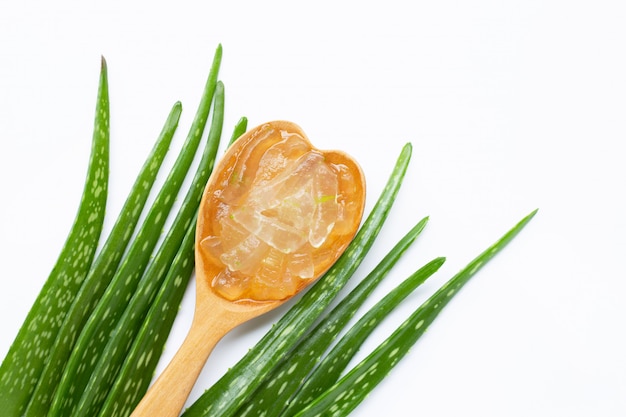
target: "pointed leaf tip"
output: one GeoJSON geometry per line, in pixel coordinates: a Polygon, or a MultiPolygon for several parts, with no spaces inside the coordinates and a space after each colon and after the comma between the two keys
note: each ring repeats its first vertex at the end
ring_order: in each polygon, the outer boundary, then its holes
{"type": "Polygon", "coordinates": [[[530,221],[537,213],[539,209],[540,208],[536,208],[520,221],[520,223],[526,223],[530,221]]]}

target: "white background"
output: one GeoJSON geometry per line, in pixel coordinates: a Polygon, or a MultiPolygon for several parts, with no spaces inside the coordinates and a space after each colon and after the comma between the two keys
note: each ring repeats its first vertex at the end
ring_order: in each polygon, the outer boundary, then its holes
{"type": "MultiPolygon", "coordinates": [[[[563,1],[313,2],[305,6],[287,2],[121,2],[54,1],[0,3],[0,357],[4,356],[59,253],[78,206],[89,153],[101,53],[108,60],[111,107],[111,174],[107,229],[111,225],[173,102],[182,100],[184,112],[168,164],[182,142],[196,107],[217,44],[224,45],[221,77],[226,87],[225,138],[241,115],[249,117],[250,127],[276,118],[298,122],[319,148],[341,148],[358,159],[368,179],[368,212],[377,197],[404,143],[411,142],[415,148],[403,189],[373,251],[355,277],[363,277],[407,230],[423,216],[430,215],[429,227],[375,295],[376,299],[434,256],[449,258],[438,274],[409,298],[364,347],[359,359],[379,343],[435,289],[529,212],[538,207],[540,212],[516,240],[469,283],[386,380],[353,414],[360,417],[393,415],[570,416],[626,416],[625,256],[626,248],[624,140],[626,133],[626,10],[620,1],[563,1]]],[[[193,401],[252,345],[286,309],[282,309],[232,332],[217,347],[191,396],[193,401]]],[[[194,299],[191,284],[163,358],[170,359],[189,326],[194,299]]]]}

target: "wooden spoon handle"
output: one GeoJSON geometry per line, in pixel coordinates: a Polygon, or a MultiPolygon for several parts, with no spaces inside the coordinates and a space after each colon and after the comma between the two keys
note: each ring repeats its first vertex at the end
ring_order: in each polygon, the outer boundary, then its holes
{"type": "Polygon", "coordinates": [[[206,320],[194,320],[188,335],[170,363],[152,386],[132,413],[131,417],[175,417],[179,415],[200,373],[214,347],[223,336],[225,332],[214,328],[207,328],[206,320]]]}

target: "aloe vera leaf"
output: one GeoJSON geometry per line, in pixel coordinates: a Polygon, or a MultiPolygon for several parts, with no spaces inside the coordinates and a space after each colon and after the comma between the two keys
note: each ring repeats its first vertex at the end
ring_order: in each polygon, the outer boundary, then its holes
{"type": "Polygon", "coordinates": [[[241,117],[240,119],[235,126],[230,140],[228,144],[229,148],[239,137],[245,133],[247,129],[247,125],[248,121],[246,117],[241,117]]]}
{"type": "Polygon", "coordinates": [[[138,232],[123,259],[120,267],[87,321],[76,342],[52,401],[50,414],[54,416],[70,415],[75,408],[105,343],[121,316],[150,260],[150,256],[160,237],[163,226],[192,163],[206,124],[217,82],[217,76],[221,59],[221,46],[217,48],[213,62],[197,112],[181,151],[138,232]]]}
{"type": "Polygon", "coordinates": [[[148,389],[166,341],[179,309],[186,288],[194,267],[195,222],[189,226],[184,239],[165,280],[153,302],[118,374],[98,414],[92,414],[97,416],[124,417],[129,416],[148,389]]]}
{"type": "Polygon", "coordinates": [[[500,239],[477,257],[446,283],[414,312],[394,333],[336,383],[305,408],[294,416],[300,417],[325,416],[346,416],[359,405],[362,401],[405,355],[447,304],[469,280],[479,270],[514,238],[528,223],[536,213],[536,209],[523,219],[500,239]]]}
{"type": "Polygon", "coordinates": [[[353,356],[357,353],[361,345],[386,316],[395,308],[410,294],[442,266],[446,259],[441,257],[433,260],[415,272],[389,293],[366,313],[341,339],[323,359],[322,361],[308,377],[297,393],[289,402],[288,406],[281,415],[288,416],[294,414],[323,393],[329,386],[337,381],[353,356]]]}
{"type": "Polygon", "coordinates": [[[329,270],[269,331],[247,354],[182,414],[186,417],[207,416],[232,416],[259,385],[281,358],[314,323],[319,316],[332,301],[357,268],[371,247],[392,206],[403,179],[410,160],[412,147],[408,142],[403,148],[386,185],[373,209],[355,237],[344,253],[329,270]]]}
{"type": "Polygon", "coordinates": [[[126,308],[102,350],[98,362],[93,369],[78,405],[72,415],[76,417],[85,416],[90,417],[97,415],[115,379],[151,305],[179,249],[189,227],[195,224],[196,215],[203,191],[213,167],[222,132],[224,109],[224,91],[222,83],[218,81],[215,96],[212,123],[206,146],[192,182],[179,211],[153,260],[144,274],[126,308]]]}
{"type": "Polygon", "coordinates": [[[280,365],[276,366],[271,373],[237,413],[239,417],[256,416],[270,417],[280,415],[283,407],[302,384],[328,348],[365,301],[422,231],[428,219],[426,218],[419,222],[402,238],[380,262],[325,318],[282,359],[280,365]]]}
{"type": "Polygon", "coordinates": [[[102,58],[91,152],[85,184],[80,205],[72,227],[57,261],[33,305],[0,367],[0,409],[5,416],[17,416],[23,413],[35,388],[54,343],[56,334],[92,263],[103,226],[108,185],[109,159],[109,99],[106,61],[102,58]]]}
{"type": "Polygon", "coordinates": [[[46,414],[50,406],[53,392],[59,381],[76,339],[79,333],[116,271],[131,237],[164,159],[167,153],[181,114],[181,105],[178,101],[172,108],[160,134],[149,156],[145,162],[109,235],[102,249],[96,258],[83,284],[73,302],[56,337],[53,348],[24,415],[36,417],[46,414]]]}
{"type": "MultiPolygon", "coordinates": [[[[185,237],[169,271],[167,276],[149,310],[126,358],[98,415],[102,417],[124,417],[129,415],[139,402],[148,389],[168,336],[174,322],[187,285],[194,267],[194,249],[196,225],[194,220],[188,227],[185,237]]],[[[237,138],[242,132],[237,124],[232,135],[237,138]]]]}

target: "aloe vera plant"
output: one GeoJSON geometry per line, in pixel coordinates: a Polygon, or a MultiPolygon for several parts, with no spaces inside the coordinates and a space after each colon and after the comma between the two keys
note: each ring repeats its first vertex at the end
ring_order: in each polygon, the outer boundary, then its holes
{"type": "MultiPolygon", "coordinates": [[[[160,288],[123,363],[98,415],[103,416],[125,416],[129,415],[149,386],[171,327],[176,317],[180,303],[194,267],[195,218],[188,227],[183,241],[163,283],[160,288]]],[[[241,118],[234,128],[230,143],[235,140],[246,130],[247,118],[241,118]]]]}
{"type": "Polygon", "coordinates": [[[445,258],[440,257],[431,261],[416,271],[390,292],[365,314],[358,321],[323,358],[313,371],[307,374],[298,388],[296,394],[284,403],[288,406],[279,415],[292,415],[319,396],[331,385],[337,381],[353,356],[359,351],[361,345],[389,313],[395,308],[408,296],[443,265],[445,258]]]}
{"type": "Polygon", "coordinates": [[[185,150],[180,153],[170,173],[148,213],[136,237],[125,256],[121,265],[80,334],[66,366],[65,370],[52,401],[50,411],[51,415],[71,415],[76,410],[83,392],[101,354],[106,341],[120,319],[148,264],[152,251],[160,237],[162,228],[173,205],[177,194],[192,163],[207,121],[217,83],[217,76],[221,60],[221,47],[217,48],[213,62],[201,101],[188,135],[183,146],[185,150]]]}
{"type": "MultiPolygon", "coordinates": [[[[188,227],[183,241],[163,283],[160,288],[123,363],[98,415],[103,416],[115,416],[119,417],[129,415],[149,386],[171,327],[175,319],[188,282],[194,267],[195,217],[188,227]]],[[[240,136],[245,130],[246,118],[242,118],[236,125],[232,135],[231,142],[240,136]]]]}
{"type": "Polygon", "coordinates": [[[130,239],[171,142],[181,114],[181,103],[176,103],[171,110],[163,128],[151,153],[145,162],[135,182],[115,224],[89,272],[59,330],[52,350],[25,413],[26,416],[38,416],[45,415],[50,406],[52,395],[61,377],[64,368],[78,334],[115,273],[130,239]]]}
{"type": "Polygon", "coordinates": [[[495,243],[483,252],[447,282],[425,302],[387,339],[382,343],[368,356],[345,375],[334,385],[328,388],[305,408],[294,414],[290,414],[298,417],[329,416],[345,416],[355,409],[374,388],[405,355],[449,302],[470,279],[492,258],[508,244],[528,223],[536,213],[537,209],[523,219],[495,243]]]}
{"type": "Polygon", "coordinates": [[[131,344],[139,330],[146,314],[180,247],[187,230],[194,224],[198,207],[204,187],[212,170],[221,136],[224,104],[224,89],[219,81],[215,93],[215,102],[211,127],[206,146],[195,176],[180,209],[160,247],[137,287],[119,321],[113,330],[94,368],[76,409],[71,415],[78,416],[92,416],[97,414],[108,393],[110,387],[114,381],[131,344]]]}
{"type": "Polygon", "coordinates": [[[195,224],[191,224],[188,228],[185,237],[169,271],[155,298],[131,347],[98,413],[92,415],[97,416],[128,416],[145,393],[150,383],[172,325],[176,316],[188,282],[192,274],[194,266],[193,260],[195,237],[195,224]]]}
{"type": "MultiPolygon", "coordinates": [[[[0,368],[0,410],[7,415],[128,416],[147,390],[194,267],[193,258],[198,201],[213,166],[221,136],[224,108],[224,87],[217,79],[222,50],[218,46],[197,113],[178,158],[133,241],[131,237],[182,112],[180,103],[175,104],[153,149],[144,166],[110,235],[92,266],[104,215],[108,173],[108,101],[106,67],[103,59],[99,88],[91,158],[82,201],[72,230],[55,267],[0,368]],[[211,109],[213,116],[205,150],[192,183],[164,239],[154,254],[164,225],[200,143],[211,109]],[[61,301],[51,296],[61,290],[61,301]]],[[[385,257],[332,311],[327,311],[369,251],[387,217],[402,183],[411,155],[411,144],[403,147],[389,179],[373,209],[345,253],[233,368],[186,410],[183,416],[347,416],[402,358],[468,280],[519,233],[535,214],[535,210],[450,280],[411,315],[389,338],[351,370],[343,374],[351,359],[370,333],[394,308],[442,265],[445,258],[437,258],[423,266],[370,309],[329,351],[330,347],[357,311],[423,229],[428,219],[423,219],[408,232],[385,257]]],[[[229,141],[233,143],[247,128],[247,118],[240,118],[229,141]]]]}
{"type": "Polygon", "coordinates": [[[55,343],[55,336],[61,326],[66,315],[87,274],[95,254],[103,225],[108,185],[109,155],[109,103],[107,69],[106,62],[103,57],[100,75],[90,161],[81,202],[71,230],[55,265],[33,305],[0,368],[0,409],[5,416],[21,415],[25,410],[55,343]]]}

